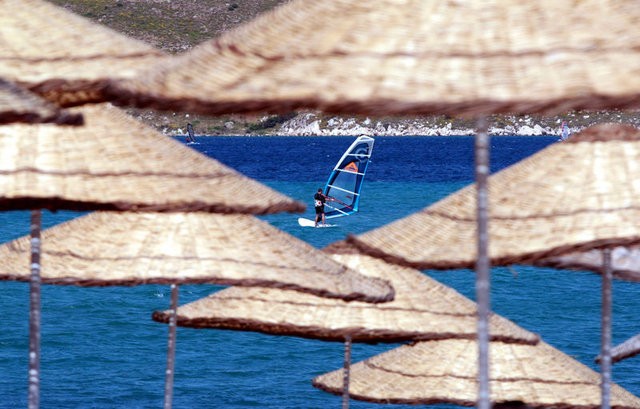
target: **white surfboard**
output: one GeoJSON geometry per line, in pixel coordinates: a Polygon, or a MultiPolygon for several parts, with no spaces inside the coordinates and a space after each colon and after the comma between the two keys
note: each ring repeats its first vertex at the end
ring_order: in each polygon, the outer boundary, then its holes
{"type": "Polygon", "coordinates": [[[305,227],[312,227],[323,228],[330,227],[334,227],[337,225],[329,224],[320,224],[317,226],[315,226],[315,221],[313,220],[308,219],[304,218],[298,218],[298,222],[300,226],[305,227]]]}

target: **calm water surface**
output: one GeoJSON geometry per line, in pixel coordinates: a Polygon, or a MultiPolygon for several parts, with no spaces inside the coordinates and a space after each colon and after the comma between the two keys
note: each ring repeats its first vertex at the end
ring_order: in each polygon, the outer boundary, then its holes
{"type": "MultiPolygon", "coordinates": [[[[41,408],[162,408],[166,351],[167,327],[149,319],[152,311],[168,308],[169,287],[152,285],[133,287],[90,288],[43,286],[41,408]]],[[[245,332],[178,328],[174,408],[340,408],[340,398],[314,389],[310,383],[312,377],[341,367],[343,350],[342,344],[245,332]]],[[[331,229],[300,228],[295,220],[300,215],[285,214],[263,217],[281,229],[320,248],[351,233],[362,233],[413,212],[473,182],[473,138],[379,137],[376,141],[361,200],[361,212],[331,229]]],[[[596,274],[519,266],[492,269],[492,310],[541,335],[545,341],[597,371],[593,358],[599,353],[600,325],[600,279],[596,274]]],[[[193,148],[218,159],[241,172],[309,205],[314,191],[325,182],[329,172],[353,137],[201,137],[193,148]]],[[[0,281],[0,310],[5,314],[0,322],[0,408],[26,407],[28,332],[28,284],[0,281]]],[[[638,285],[618,281],[614,283],[613,341],[615,345],[640,332],[638,285]]],[[[556,141],[555,137],[500,137],[492,139],[492,171],[504,168],[556,141]]],[[[6,241],[28,234],[29,215],[25,212],[0,212],[0,241],[6,241]]],[[[464,270],[426,273],[473,299],[475,293],[473,273],[464,270]]],[[[614,365],[614,381],[640,396],[640,373],[636,370],[638,360],[633,358],[614,365]]],[[[199,299],[219,288],[207,285],[182,286],[180,304],[199,299]]],[[[353,345],[354,363],[394,347],[394,345],[353,345]]],[[[46,227],[80,214],[63,212],[43,214],[46,227]]],[[[352,408],[416,407],[396,405],[384,406],[352,401],[352,408]]]]}

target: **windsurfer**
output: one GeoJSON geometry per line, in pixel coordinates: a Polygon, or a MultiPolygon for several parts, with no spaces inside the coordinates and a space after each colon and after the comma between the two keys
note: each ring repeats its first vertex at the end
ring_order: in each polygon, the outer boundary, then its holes
{"type": "Polygon", "coordinates": [[[569,137],[569,129],[567,124],[566,121],[563,121],[561,125],[561,141],[566,141],[569,137]]]}
{"type": "Polygon", "coordinates": [[[187,126],[187,133],[186,141],[189,143],[194,143],[195,141],[194,131],[193,126],[191,123],[188,123],[187,126]]]}
{"type": "Polygon", "coordinates": [[[315,218],[315,227],[319,227],[318,226],[319,221],[321,221],[323,226],[326,224],[324,207],[327,200],[331,201],[332,199],[329,197],[324,195],[322,187],[318,189],[314,196],[315,218]]]}

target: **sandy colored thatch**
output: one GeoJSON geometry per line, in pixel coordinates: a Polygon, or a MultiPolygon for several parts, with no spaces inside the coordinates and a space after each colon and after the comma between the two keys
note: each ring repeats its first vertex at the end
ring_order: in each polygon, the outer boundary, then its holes
{"type": "Polygon", "coordinates": [[[81,125],[83,121],[81,114],[73,114],[67,111],[62,110],[55,105],[44,100],[35,94],[8,81],[0,79],[0,125],[15,123],[53,123],[61,125],[81,125]]]}
{"type": "Polygon", "coordinates": [[[188,211],[195,210],[226,213],[245,213],[262,214],[283,211],[304,211],[303,205],[170,138],[163,135],[137,121],[120,110],[107,104],[70,109],[74,113],[82,113],[85,120],[85,127],[63,127],[52,125],[10,125],[0,127],[0,210],[33,208],[90,210],[99,209],[163,211],[188,211]]]}
{"type": "Polygon", "coordinates": [[[163,52],[141,41],[131,38],[42,0],[2,0],[0,20],[0,77],[13,81],[62,106],[104,101],[101,91],[107,78],[131,78],[139,71],[167,57],[163,52]]]}
{"type": "MultiPolygon", "coordinates": [[[[606,246],[634,244],[640,242],[640,227],[637,222],[640,216],[640,131],[633,127],[613,124],[605,124],[591,127],[575,135],[567,142],[553,144],[533,155],[489,177],[489,254],[492,264],[528,263],[546,257],[557,256],[568,252],[606,246]]],[[[443,268],[473,267],[476,260],[476,186],[471,185],[416,213],[361,235],[349,237],[349,241],[367,253],[419,268],[443,268]]]]}
{"type": "MultiPolygon", "coordinates": [[[[351,367],[350,386],[350,396],[355,399],[384,403],[399,403],[422,404],[447,403],[466,406],[475,406],[477,399],[477,345],[474,340],[450,340],[428,341],[400,347],[355,364],[351,367]]],[[[535,346],[491,342],[490,347],[490,364],[491,400],[494,404],[538,408],[599,408],[601,400],[599,383],[601,379],[596,372],[542,341],[535,346]]],[[[611,408],[640,408],[640,399],[615,384],[611,388],[611,408]]],[[[342,391],[342,369],[317,377],[312,381],[315,387],[339,395],[342,391]]]]}
{"type": "MultiPolygon", "coordinates": [[[[574,252],[567,254],[536,260],[535,264],[541,266],[545,266],[563,269],[587,270],[603,274],[603,251],[600,249],[593,249],[582,252],[574,252]]],[[[613,278],[629,281],[640,282],[640,246],[619,246],[611,249],[611,263],[613,278]]]]}
{"type": "Polygon", "coordinates": [[[500,0],[490,2],[402,0],[329,0],[314,2],[299,0],[290,2],[218,38],[208,41],[130,82],[120,83],[112,93],[119,103],[217,114],[255,110],[288,111],[301,107],[321,109],[325,111],[370,114],[411,114],[415,113],[473,115],[501,112],[528,113],[548,111],[561,112],[573,109],[638,107],[640,97],[640,34],[637,29],[640,7],[635,0],[538,1],[500,0]]]}
{"type": "MultiPolygon", "coordinates": [[[[319,297],[294,291],[233,287],[214,293],[207,297],[179,307],[177,311],[177,325],[198,328],[217,328],[255,331],[279,335],[289,335],[333,341],[344,341],[347,336],[354,342],[396,342],[417,339],[466,338],[472,339],[476,338],[476,307],[475,303],[448,287],[415,270],[388,264],[383,261],[357,254],[332,254],[334,259],[366,276],[389,281],[395,289],[395,299],[391,302],[375,305],[359,302],[346,302],[319,297]]],[[[538,341],[538,337],[498,315],[492,315],[490,332],[492,339],[534,344],[538,341]]],[[[168,323],[170,318],[170,311],[154,312],[153,318],[158,321],[168,323]]]]}
{"type": "MultiPolygon", "coordinates": [[[[229,285],[247,285],[266,286],[307,291],[321,296],[377,302],[392,300],[394,291],[385,280],[363,276],[334,261],[326,254],[306,243],[250,215],[223,215],[203,213],[164,213],[96,212],[42,231],[41,268],[42,283],[87,286],[155,284],[210,283],[229,285]]],[[[29,281],[30,237],[24,237],[0,246],[0,279],[29,281]]]]}

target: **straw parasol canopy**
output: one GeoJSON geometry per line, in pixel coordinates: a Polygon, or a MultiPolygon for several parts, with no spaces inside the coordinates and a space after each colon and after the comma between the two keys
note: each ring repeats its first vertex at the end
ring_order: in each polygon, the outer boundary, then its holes
{"type": "MultiPolygon", "coordinates": [[[[388,264],[383,261],[357,254],[330,253],[333,259],[366,276],[391,282],[396,295],[392,302],[374,305],[360,302],[347,302],[318,297],[310,294],[276,289],[232,287],[212,294],[204,298],[179,307],[177,311],[177,325],[186,327],[227,329],[256,331],[276,335],[289,335],[331,341],[343,341],[348,337],[354,342],[398,342],[417,339],[462,338],[474,339],[476,335],[476,307],[475,303],[448,287],[415,270],[388,264]]],[[[491,339],[513,342],[535,344],[539,338],[498,315],[491,315],[491,339]]],[[[153,320],[168,323],[172,311],[158,311],[153,314],[153,320]]]]}
{"type": "Polygon", "coordinates": [[[13,125],[0,127],[0,210],[35,208],[83,210],[190,211],[195,210],[222,213],[242,213],[263,214],[283,211],[298,212],[305,210],[303,205],[156,131],[142,124],[118,109],[106,104],[71,109],[70,112],[83,114],[86,126],[73,128],[50,125],[13,125]]]}
{"type": "MultiPolygon", "coordinates": [[[[446,403],[473,407],[477,400],[476,362],[477,346],[475,341],[458,339],[444,340],[426,341],[400,347],[355,364],[351,367],[350,394],[354,399],[383,403],[423,404],[446,403]]],[[[492,342],[490,346],[490,363],[491,400],[495,405],[516,406],[526,406],[536,408],[600,408],[599,376],[596,372],[542,341],[535,346],[492,342]]],[[[617,385],[612,385],[611,408],[640,408],[640,399],[617,385]]],[[[341,392],[342,380],[342,369],[316,377],[312,382],[315,387],[336,394],[341,392]]]]}
{"type": "Polygon", "coordinates": [[[430,114],[479,115],[503,112],[510,113],[560,112],[573,109],[592,109],[637,107],[640,88],[640,35],[636,29],[640,8],[634,0],[589,0],[578,2],[498,0],[489,2],[401,0],[329,0],[311,3],[300,0],[290,2],[240,27],[204,43],[170,62],[164,62],[132,81],[120,81],[109,93],[119,103],[170,110],[178,109],[211,114],[258,111],[288,111],[302,107],[342,113],[383,115],[390,114],[430,114]]]}
{"type": "Polygon", "coordinates": [[[44,100],[38,96],[6,80],[0,79],[0,125],[15,123],[54,123],[60,125],[81,125],[83,121],[82,114],[72,114],[44,100]]]}
{"type": "MultiPolygon", "coordinates": [[[[574,252],[557,256],[540,259],[535,261],[535,265],[545,266],[562,269],[587,270],[603,274],[603,249],[593,249],[582,252],[574,252]]],[[[613,278],[629,281],[640,282],[640,247],[636,245],[632,246],[616,246],[611,249],[611,265],[613,278]]]]}
{"type": "Polygon", "coordinates": [[[2,0],[2,14],[0,18],[0,77],[13,81],[61,106],[66,106],[105,101],[101,91],[107,78],[132,78],[139,70],[168,57],[163,52],[141,41],[135,40],[70,12],[43,0],[2,0]]]}
{"type": "MultiPolygon", "coordinates": [[[[95,212],[43,231],[41,257],[44,268],[41,273],[41,282],[51,284],[89,286],[155,284],[210,283],[226,285],[267,286],[311,292],[320,296],[379,302],[393,300],[393,290],[385,280],[363,276],[332,260],[319,250],[250,215],[226,215],[203,213],[159,213],[95,212]]],[[[0,246],[0,257],[3,261],[0,279],[29,281],[29,237],[23,237],[0,246]]]]}
{"type": "MultiPolygon", "coordinates": [[[[570,252],[617,245],[628,245],[640,242],[640,229],[636,222],[640,216],[640,187],[637,182],[640,177],[640,130],[629,126],[616,124],[604,124],[591,127],[573,136],[566,142],[554,144],[523,160],[491,176],[489,180],[489,254],[492,264],[529,263],[539,259],[557,256],[570,252]]],[[[420,269],[433,268],[441,269],[473,267],[476,257],[475,235],[476,231],[475,186],[469,186],[438,202],[409,216],[358,236],[351,236],[346,240],[367,253],[420,269]]]]}

